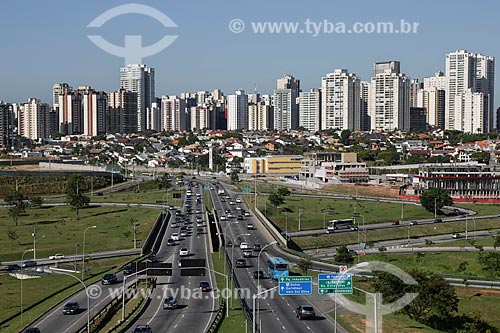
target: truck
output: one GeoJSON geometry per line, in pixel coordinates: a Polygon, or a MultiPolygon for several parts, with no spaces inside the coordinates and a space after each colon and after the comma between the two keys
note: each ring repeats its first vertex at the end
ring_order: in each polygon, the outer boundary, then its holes
{"type": "Polygon", "coordinates": [[[225,194],[225,193],[224,189],[219,188],[217,192],[218,195],[220,196],[225,194]]]}

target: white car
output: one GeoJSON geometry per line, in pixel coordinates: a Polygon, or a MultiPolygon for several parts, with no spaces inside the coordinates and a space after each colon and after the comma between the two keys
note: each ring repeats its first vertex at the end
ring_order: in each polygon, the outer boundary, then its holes
{"type": "Polygon", "coordinates": [[[246,217],[250,217],[250,213],[249,212],[245,212],[244,215],[246,217]]]}
{"type": "Polygon", "coordinates": [[[241,203],[242,202],[241,198],[237,198],[235,199],[236,203],[241,203]]]}
{"type": "Polygon", "coordinates": [[[177,233],[172,233],[170,238],[175,241],[179,241],[179,234],[177,233]]]}
{"type": "Polygon", "coordinates": [[[49,260],[58,260],[63,259],[65,258],[64,254],[60,254],[61,253],[57,254],[54,255],[50,256],[49,255],[49,260]]]}
{"type": "Polygon", "coordinates": [[[189,254],[189,250],[186,248],[181,248],[179,251],[179,256],[183,257],[184,256],[188,256],[189,254]]]}
{"type": "Polygon", "coordinates": [[[244,242],[243,241],[240,245],[240,249],[242,250],[247,249],[249,248],[248,243],[244,242]]]}
{"type": "Polygon", "coordinates": [[[227,219],[225,215],[222,215],[220,218],[221,222],[222,221],[228,220],[227,219]]]}
{"type": "Polygon", "coordinates": [[[235,205],[235,202],[234,201],[230,201],[229,204],[231,205],[235,205]]]}

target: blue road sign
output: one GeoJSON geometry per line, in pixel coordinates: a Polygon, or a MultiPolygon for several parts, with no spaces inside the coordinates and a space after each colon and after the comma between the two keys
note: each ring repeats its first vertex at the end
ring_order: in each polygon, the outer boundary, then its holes
{"type": "Polygon", "coordinates": [[[334,273],[330,274],[318,274],[318,294],[353,294],[352,275],[350,274],[339,274],[334,273]]]}
{"type": "Polygon", "coordinates": [[[204,190],[208,190],[211,188],[208,186],[204,186],[204,190]]]}
{"type": "Polygon", "coordinates": [[[279,295],[312,295],[312,277],[308,276],[291,276],[287,277],[279,277],[279,295]]]}
{"type": "Polygon", "coordinates": [[[251,189],[249,188],[242,188],[242,192],[245,193],[251,193],[251,189]]]}

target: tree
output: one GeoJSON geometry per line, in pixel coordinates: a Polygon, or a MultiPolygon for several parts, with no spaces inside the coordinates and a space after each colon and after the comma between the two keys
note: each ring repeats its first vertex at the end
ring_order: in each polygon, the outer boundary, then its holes
{"type": "Polygon", "coordinates": [[[479,151],[481,152],[478,152],[471,154],[471,159],[480,163],[488,164],[490,159],[490,154],[487,152],[479,151]]]}
{"type": "Polygon", "coordinates": [[[410,304],[405,307],[403,311],[413,319],[421,323],[430,325],[436,329],[458,311],[458,299],[455,293],[454,287],[448,284],[441,276],[420,271],[413,271],[411,274],[418,284],[414,290],[419,295],[410,304]]]}
{"type": "Polygon", "coordinates": [[[68,179],[67,183],[66,192],[66,201],[72,208],[76,210],[77,219],[79,219],[79,210],[85,207],[90,203],[90,199],[88,196],[84,195],[84,191],[86,187],[83,176],[79,174],[72,174],[68,179]]]}
{"type": "Polygon", "coordinates": [[[335,261],[339,263],[342,263],[351,264],[354,262],[354,258],[352,252],[344,245],[337,249],[335,256],[335,261]]]}
{"type": "Polygon", "coordinates": [[[373,280],[372,285],[375,291],[382,294],[384,302],[390,303],[395,301],[402,297],[406,293],[407,285],[403,281],[394,275],[387,272],[376,272],[376,278],[373,280]]]}
{"type": "Polygon", "coordinates": [[[453,206],[453,200],[450,196],[448,191],[443,189],[437,188],[430,188],[422,193],[420,197],[420,202],[422,206],[429,212],[440,211],[445,206],[453,206]]]}
{"type": "Polygon", "coordinates": [[[351,135],[351,131],[346,129],[344,131],[343,129],[340,135],[340,140],[343,145],[348,145],[350,144],[350,140],[349,139],[351,135]]]}
{"type": "Polygon", "coordinates": [[[273,205],[276,209],[284,203],[284,198],[276,193],[277,192],[272,192],[268,197],[269,202],[273,205]]]}
{"type": "Polygon", "coordinates": [[[9,229],[7,232],[7,235],[8,237],[11,241],[11,247],[13,247],[13,243],[18,239],[19,239],[20,235],[16,232],[16,230],[9,229]]]}
{"type": "Polygon", "coordinates": [[[500,235],[498,235],[494,238],[495,240],[493,246],[496,250],[497,247],[500,247],[500,235]]]}
{"type": "Polygon", "coordinates": [[[301,258],[298,263],[298,267],[300,268],[303,273],[307,275],[309,269],[311,268],[312,264],[311,260],[307,258],[301,258]]]}
{"type": "Polygon", "coordinates": [[[45,200],[41,197],[37,196],[38,197],[34,197],[30,198],[31,206],[34,208],[40,208],[44,201],[45,200]]]}
{"type": "Polygon", "coordinates": [[[238,183],[239,181],[239,177],[237,172],[236,171],[232,171],[231,174],[231,183],[238,183]]]}
{"type": "Polygon", "coordinates": [[[284,187],[280,187],[279,189],[278,187],[277,194],[283,198],[284,198],[290,195],[292,193],[287,189],[289,188],[284,187]]]}
{"type": "Polygon", "coordinates": [[[478,263],[482,266],[484,270],[490,273],[491,275],[496,276],[500,275],[500,253],[494,252],[480,252],[478,256],[478,263]]]}
{"type": "Polygon", "coordinates": [[[27,201],[22,193],[18,191],[14,191],[9,193],[5,196],[4,200],[9,206],[9,214],[13,219],[15,226],[19,226],[18,225],[19,216],[24,213],[28,205],[28,201],[27,201]]]}

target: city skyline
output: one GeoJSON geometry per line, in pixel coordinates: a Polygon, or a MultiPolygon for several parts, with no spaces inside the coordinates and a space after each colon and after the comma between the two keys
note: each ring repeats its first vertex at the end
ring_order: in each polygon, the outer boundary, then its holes
{"type": "MultiPolygon", "coordinates": [[[[180,38],[162,53],[144,59],[144,63],[156,69],[157,97],[164,95],[177,95],[184,91],[212,90],[218,88],[228,93],[241,89],[252,92],[255,85],[260,93],[273,93],[276,78],[287,72],[300,79],[302,91],[320,87],[321,77],[337,68],[344,68],[356,74],[361,80],[370,81],[374,62],[396,60],[401,62],[401,71],[411,78],[431,77],[435,72],[445,71],[445,55],[461,49],[492,56],[500,55],[500,48],[493,43],[489,43],[487,37],[500,30],[492,15],[499,4],[493,1],[486,1],[490,10],[477,13],[468,10],[468,6],[460,5],[450,8],[444,3],[432,3],[434,13],[447,9],[449,15],[430,15],[425,1],[418,4],[406,4],[403,10],[396,1],[385,1],[384,5],[365,2],[364,6],[343,3],[341,8],[333,3],[317,2],[299,10],[297,4],[292,3],[278,15],[274,13],[281,3],[226,4],[219,13],[213,5],[201,3],[189,11],[181,4],[171,2],[157,3],[150,1],[140,2],[165,12],[179,27],[171,30],[180,38]],[[326,18],[333,21],[398,21],[403,18],[420,23],[418,34],[412,35],[323,35],[315,37],[298,34],[253,34],[247,31],[237,34],[230,32],[226,24],[234,17],[248,21],[264,19],[261,12],[264,7],[271,14],[266,19],[277,21],[302,21],[308,18],[320,21],[326,18]],[[476,19],[489,20],[490,24],[469,29],[456,18],[466,18],[471,21],[476,19]],[[270,56],[287,45],[294,47],[294,51],[276,61],[270,56]],[[220,43],[222,52],[217,52],[217,56],[200,51],[215,41],[220,43]]],[[[87,24],[98,15],[114,6],[128,3],[123,1],[97,2],[91,5],[57,3],[49,8],[44,8],[42,4],[27,0],[1,6],[6,18],[0,24],[6,28],[0,35],[10,51],[2,56],[7,68],[0,86],[0,100],[22,103],[33,97],[50,104],[52,85],[56,82],[67,82],[74,86],[88,85],[102,91],[115,91],[120,88],[115,72],[124,65],[123,60],[103,52],[87,39],[87,34],[94,30],[86,28],[87,24]],[[27,19],[20,25],[14,21],[17,12],[21,12],[28,18],[35,15],[60,18],[60,20],[47,20],[46,27],[35,26],[27,19]],[[64,48],[50,46],[57,31],[56,43],[64,43],[65,47],[74,51],[63,57],[64,48]],[[33,57],[30,52],[20,52],[35,47],[42,50],[45,56],[33,57]],[[69,9],[73,13],[70,18],[60,14],[69,9]],[[15,23],[17,29],[9,29],[15,23]]],[[[157,26],[150,18],[139,15],[128,15],[124,18],[115,18],[102,28],[102,35],[119,45],[125,33],[134,33],[129,20],[133,18],[139,27],[135,33],[151,33],[157,26]]],[[[145,44],[156,42],[158,34],[145,38],[145,44]]]]}

